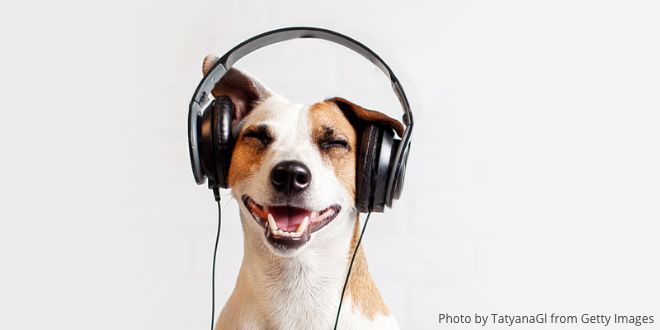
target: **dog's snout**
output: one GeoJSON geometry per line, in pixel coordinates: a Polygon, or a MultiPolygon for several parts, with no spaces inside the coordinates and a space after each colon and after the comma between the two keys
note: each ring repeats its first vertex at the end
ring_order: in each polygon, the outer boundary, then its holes
{"type": "Polygon", "coordinates": [[[290,196],[303,191],[309,186],[312,178],[309,168],[304,164],[298,161],[284,161],[276,164],[271,173],[271,181],[276,190],[289,196],[290,196]]]}

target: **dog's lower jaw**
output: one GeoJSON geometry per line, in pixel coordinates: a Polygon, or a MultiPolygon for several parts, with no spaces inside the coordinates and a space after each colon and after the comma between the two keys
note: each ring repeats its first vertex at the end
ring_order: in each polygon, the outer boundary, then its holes
{"type": "MultiPolygon", "coordinates": [[[[219,317],[217,329],[250,329],[254,328],[283,329],[317,328],[326,329],[333,327],[341,292],[348,267],[348,257],[352,249],[356,215],[353,210],[345,210],[326,229],[328,233],[316,232],[301,252],[291,256],[282,256],[274,254],[266,245],[263,233],[257,233],[248,221],[254,221],[248,216],[241,214],[244,230],[244,256],[234,291],[219,317]]],[[[366,315],[358,309],[348,289],[339,322],[345,328],[396,328],[396,322],[391,315],[366,315]]],[[[362,271],[366,272],[366,265],[362,271]]]]}

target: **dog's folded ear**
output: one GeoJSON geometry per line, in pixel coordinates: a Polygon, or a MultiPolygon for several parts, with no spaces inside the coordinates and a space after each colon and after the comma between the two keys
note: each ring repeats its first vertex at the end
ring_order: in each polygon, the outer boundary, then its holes
{"type": "Polygon", "coordinates": [[[377,111],[367,109],[353,103],[343,98],[337,97],[326,99],[326,102],[331,102],[337,105],[344,114],[352,123],[356,124],[374,123],[390,127],[396,132],[399,137],[403,136],[404,128],[402,123],[397,120],[377,111]]]}
{"type": "MultiPolygon", "coordinates": [[[[273,94],[269,89],[254,77],[249,74],[234,68],[230,69],[215,86],[212,93],[216,98],[220,96],[228,96],[231,100],[233,104],[235,112],[234,120],[238,121],[242,120],[256,105],[273,94]]],[[[203,62],[203,74],[207,75],[210,69],[217,61],[218,57],[214,55],[207,55],[203,62]]]]}

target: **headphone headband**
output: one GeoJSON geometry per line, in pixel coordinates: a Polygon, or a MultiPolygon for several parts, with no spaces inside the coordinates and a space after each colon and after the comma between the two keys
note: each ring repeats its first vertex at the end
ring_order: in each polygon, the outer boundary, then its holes
{"type": "MultiPolygon", "coordinates": [[[[301,38],[310,38],[326,40],[346,47],[359,54],[374,64],[389,78],[394,93],[398,98],[404,112],[403,122],[406,126],[401,142],[396,151],[394,162],[398,168],[405,165],[406,152],[409,146],[413,123],[413,118],[409,103],[402,86],[392,70],[376,53],[361,43],[349,37],[336,32],[320,28],[306,27],[289,27],[266,32],[251,38],[234,47],[219,59],[211,68],[208,73],[201,81],[197,87],[190,103],[189,112],[189,144],[193,173],[198,184],[204,183],[204,177],[199,157],[197,135],[193,133],[200,123],[202,113],[214,99],[211,92],[216,84],[233,65],[237,61],[243,57],[263,47],[280,42],[301,38]]],[[[395,175],[391,175],[387,183],[388,191],[393,191],[395,175]]],[[[390,195],[387,200],[392,200],[390,195]]]]}

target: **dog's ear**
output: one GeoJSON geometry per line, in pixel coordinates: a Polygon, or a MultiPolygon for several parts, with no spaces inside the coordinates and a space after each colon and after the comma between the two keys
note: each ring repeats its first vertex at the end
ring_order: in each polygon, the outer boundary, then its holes
{"type": "Polygon", "coordinates": [[[367,109],[353,103],[343,98],[337,97],[326,99],[326,102],[331,102],[337,105],[351,123],[357,126],[356,129],[361,130],[364,125],[370,123],[374,123],[384,125],[392,128],[400,138],[403,135],[404,127],[401,122],[382,113],[377,111],[367,109]]]}
{"type": "MultiPolygon", "coordinates": [[[[238,121],[242,120],[256,105],[273,94],[269,89],[254,77],[249,74],[234,68],[231,68],[213,88],[212,93],[216,98],[220,96],[228,96],[231,100],[234,106],[235,114],[234,119],[238,121]]],[[[204,75],[208,74],[209,70],[217,61],[218,57],[214,55],[207,55],[203,62],[203,71],[204,75]]]]}
{"type": "Polygon", "coordinates": [[[209,54],[204,58],[202,67],[203,75],[206,76],[211,68],[216,62],[220,58],[213,54],[209,54]]]}

